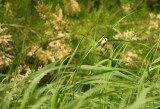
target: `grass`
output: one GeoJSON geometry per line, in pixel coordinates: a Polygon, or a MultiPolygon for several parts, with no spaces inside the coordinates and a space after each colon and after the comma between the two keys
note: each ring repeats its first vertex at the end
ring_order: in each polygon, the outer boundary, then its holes
{"type": "MultiPolygon", "coordinates": [[[[127,39],[123,39],[125,36],[123,33],[133,27],[136,29],[134,34],[127,36],[132,37],[138,35],[139,38],[146,36],[145,29],[147,28],[140,28],[140,24],[136,24],[133,26],[129,25],[123,26],[127,21],[134,21],[136,19],[144,20],[145,16],[136,14],[139,13],[144,13],[138,11],[125,15],[121,14],[122,10],[103,10],[103,0],[98,10],[94,9],[92,13],[86,14],[89,9],[80,14],[82,17],[64,16],[71,24],[73,26],[70,37],[73,45],[73,50],[67,55],[45,66],[38,70],[40,63],[38,57],[31,59],[27,56],[25,47],[29,44],[30,48],[37,41],[44,49],[50,42],[54,41],[63,40],[67,35],[62,36],[51,40],[43,34],[41,37],[32,38],[33,34],[29,31],[28,26],[18,30],[23,33],[21,40],[17,40],[19,37],[14,29],[9,31],[15,35],[13,44],[16,55],[11,65],[0,70],[3,74],[0,74],[0,105],[1,109],[74,109],[123,109],[156,108],[160,108],[159,102],[160,98],[160,78],[159,80],[160,64],[159,52],[160,42],[159,37],[155,40],[140,40],[132,41],[127,39]],[[27,64],[31,66],[31,73],[24,78],[18,79],[17,77],[20,64],[27,64]],[[127,63],[126,58],[129,52],[135,51],[137,52],[143,49],[143,53],[139,55],[140,59],[132,60],[133,63],[128,68],[126,65],[127,63]],[[106,47],[110,44],[113,46],[99,50],[100,44],[105,37],[109,38],[106,47]],[[122,39],[115,39],[113,36],[115,35],[115,28],[122,33],[122,39]],[[108,18],[107,15],[108,15],[115,11],[117,12],[108,18]],[[29,42],[29,38],[33,39],[33,43],[29,42]],[[84,18],[83,14],[88,15],[84,18]],[[15,81],[11,82],[12,78],[15,81]],[[33,62],[27,62],[31,60],[33,62]],[[13,71],[15,75],[12,75],[13,71]],[[77,19],[77,23],[75,23],[77,19]]],[[[29,10],[25,10],[25,22],[27,25],[31,25],[32,21],[31,9],[29,10]]],[[[37,27],[41,24],[46,25],[43,21],[38,20],[33,23],[39,22],[39,25],[35,25],[35,27],[42,31],[44,29],[42,33],[45,32],[46,28],[53,29],[53,27],[39,28],[37,27]]],[[[153,33],[158,34],[158,30],[150,30],[149,38],[154,38],[153,33]]],[[[25,7],[30,7],[31,3],[31,0],[23,2],[25,7]]],[[[57,1],[57,4],[62,2],[57,1]]],[[[150,24],[143,24],[145,26],[150,24]]],[[[81,4],[83,8],[83,4],[81,4]]]]}
{"type": "MultiPolygon", "coordinates": [[[[87,59],[86,57],[91,54],[93,59],[97,57],[95,46],[91,46],[86,49],[83,55],[77,64],[72,64],[71,62],[74,56],[77,52],[80,42],[77,46],[73,53],[67,57],[50,64],[38,71],[31,74],[14,85],[14,83],[9,83],[3,87],[3,80],[1,83],[0,95],[1,103],[0,102],[1,109],[12,108],[18,108],[22,109],[29,108],[37,109],[42,108],[55,109],[59,108],[68,109],[91,108],[128,108],[128,109],[132,108],[136,109],[141,108],[150,108],[159,106],[159,78],[155,81],[152,80],[152,73],[159,73],[160,66],[155,64],[160,61],[160,58],[155,55],[158,51],[160,40],[148,51],[148,53],[144,59],[141,63],[140,69],[127,69],[123,67],[119,66],[125,58],[119,57],[120,53],[124,53],[127,47],[131,43],[125,42],[120,42],[117,47],[111,51],[109,58],[103,59],[97,62],[93,61],[89,66],[82,63],[87,59]],[[50,72],[54,72],[53,79],[48,83],[40,87],[38,85],[41,79],[50,72]],[[65,66],[65,63],[67,58],[69,61],[65,66]],[[17,91],[11,89],[16,89],[21,91],[17,91]],[[61,64],[56,65],[60,62],[61,64]],[[7,93],[5,92],[10,91],[7,93]]],[[[105,52],[103,55],[106,56],[105,52]]]]}

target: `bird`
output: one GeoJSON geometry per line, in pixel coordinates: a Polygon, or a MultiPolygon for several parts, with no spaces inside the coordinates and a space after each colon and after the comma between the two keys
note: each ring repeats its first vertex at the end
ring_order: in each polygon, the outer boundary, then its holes
{"type": "Polygon", "coordinates": [[[105,38],[101,41],[101,49],[102,49],[108,40],[109,39],[105,38]]]}

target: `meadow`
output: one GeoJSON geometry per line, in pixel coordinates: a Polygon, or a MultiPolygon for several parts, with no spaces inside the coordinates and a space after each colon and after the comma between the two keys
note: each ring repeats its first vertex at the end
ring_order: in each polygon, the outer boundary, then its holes
{"type": "Polygon", "coordinates": [[[135,0],[131,1],[127,0],[45,0],[16,0],[12,1],[8,0],[0,0],[0,84],[0,108],[3,109],[159,109],[160,107],[160,33],[160,2],[157,0],[135,0]],[[101,47],[101,43],[104,38],[108,39],[103,48],[101,47]]]}

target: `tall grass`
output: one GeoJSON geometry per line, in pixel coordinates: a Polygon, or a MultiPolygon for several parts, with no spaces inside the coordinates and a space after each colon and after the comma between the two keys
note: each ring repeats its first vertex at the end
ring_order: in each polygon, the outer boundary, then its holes
{"type": "MultiPolygon", "coordinates": [[[[133,17],[135,13],[128,14],[118,20],[117,19],[116,14],[112,15],[110,21],[105,21],[106,15],[115,10],[115,9],[109,12],[103,10],[104,5],[101,5],[98,11],[94,10],[85,19],[79,18],[80,23],[74,23],[71,36],[73,40],[74,50],[69,54],[45,66],[38,70],[39,64],[39,58],[32,58],[31,73],[23,79],[17,79],[16,75],[18,75],[18,68],[20,64],[24,64],[28,57],[25,53],[29,35],[33,36],[29,32],[29,27],[25,27],[23,31],[23,37],[21,41],[17,42],[18,47],[13,48],[18,51],[11,65],[0,71],[6,73],[0,74],[0,109],[71,109],[123,109],[156,108],[160,108],[159,102],[160,98],[160,81],[159,77],[160,67],[159,49],[160,45],[160,40],[156,40],[153,45],[147,44],[142,40],[133,41],[125,39],[113,39],[113,31],[109,31],[119,27],[120,23],[127,19],[129,17],[133,17]],[[127,53],[133,50],[139,50],[136,48],[141,48],[144,50],[138,61],[132,60],[138,66],[134,66],[129,67],[125,66],[126,62],[127,53]],[[104,37],[108,38],[107,44],[113,43],[111,47],[99,50],[100,44],[104,37]],[[97,22],[92,21],[89,28],[85,24],[87,20],[92,18],[93,14],[97,22]],[[110,25],[108,24],[114,22],[113,26],[106,27],[104,31],[98,26],[110,25]],[[10,82],[12,78],[14,81],[10,82]],[[12,75],[13,71],[14,75],[12,75]]],[[[41,42],[43,48],[52,41],[61,40],[66,37],[65,35],[45,42],[45,38],[35,39],[41,42]]],[[[29,26],[32,24],[31,19],[31,9],[25,11],[26,15],[25,20],[26,25],[29,26]]],[[[26,7],[31,7],[32,2],[25,0],[23,5],[26,7]]],[[[132,37],[138,34],[143,34],[143,31],[137,27],[138,31],[134,33],[132,37]]],[[[70,16],[69,20],[75,18],[70,16]]],[[[103,4],[103,0],[101,0],[100,4],[103,4]]],[[[57,4],[62,2],[57,1],[57,4]]],[[[83,10],[88,12],[92,7],[89,10],[83,10]]],[[[35,46],[31,44],[30,46],[35,46]]],[[[16,43],[16,41],[12,43],[16,43]]]]}
{"type": "MultiPolygon", "coordinates": [[[[160,42],[159,40],[148,52],[148,53],[144,59],[141,63],[141,68],[135,70],[127,69],[119,65],[125,59],[120,56],[125,50],[130,43],[128,42],[120,42],[116,48],[112,50],[108,58],[95,62],[89,65],[83,64],[84,60],[87,60],[86,56],[91,54],[96,51],[95,46],[91,46],[85,50],[81,60],[76,64],[72,64],[71,62],[75,54],[78,53],[77,51],[79,44],[73,53],[69,56],[50,64],[38,71],[31,74],[27,77],[18,82],[15,86],[13,82],[3,86],[1,81],[0,97],[1,103],[0,102],[1,109],[14,108],[18,108],[22,109],[29,108],[37,109],[42,108],[56,109],[58,108],[69,109],[92,108],[112,108],[128,108],[128,109],[132,108],[136,109],[141,108],[159,108],[159,78],[155,81],[152,80],[153,75],[160,72],[159,71],[160,66],[156,64],[160,61],[159,56],[155,55],[158,51],[158,47],[160,42]],[[54,71],[52,80],[48,83],[40,87],[38,85],[40,81],[44,76],[54,71]],[[10,90],[14,88],[18,89],[21,91],[10,90]],[[66,59],[70,59],[66,65],[65,64],[66,59]]],[[[102,53],[104,56],[109,54],[102,53]]],[[[98,56],[96,54],[91,56],[98,56]]]]}

